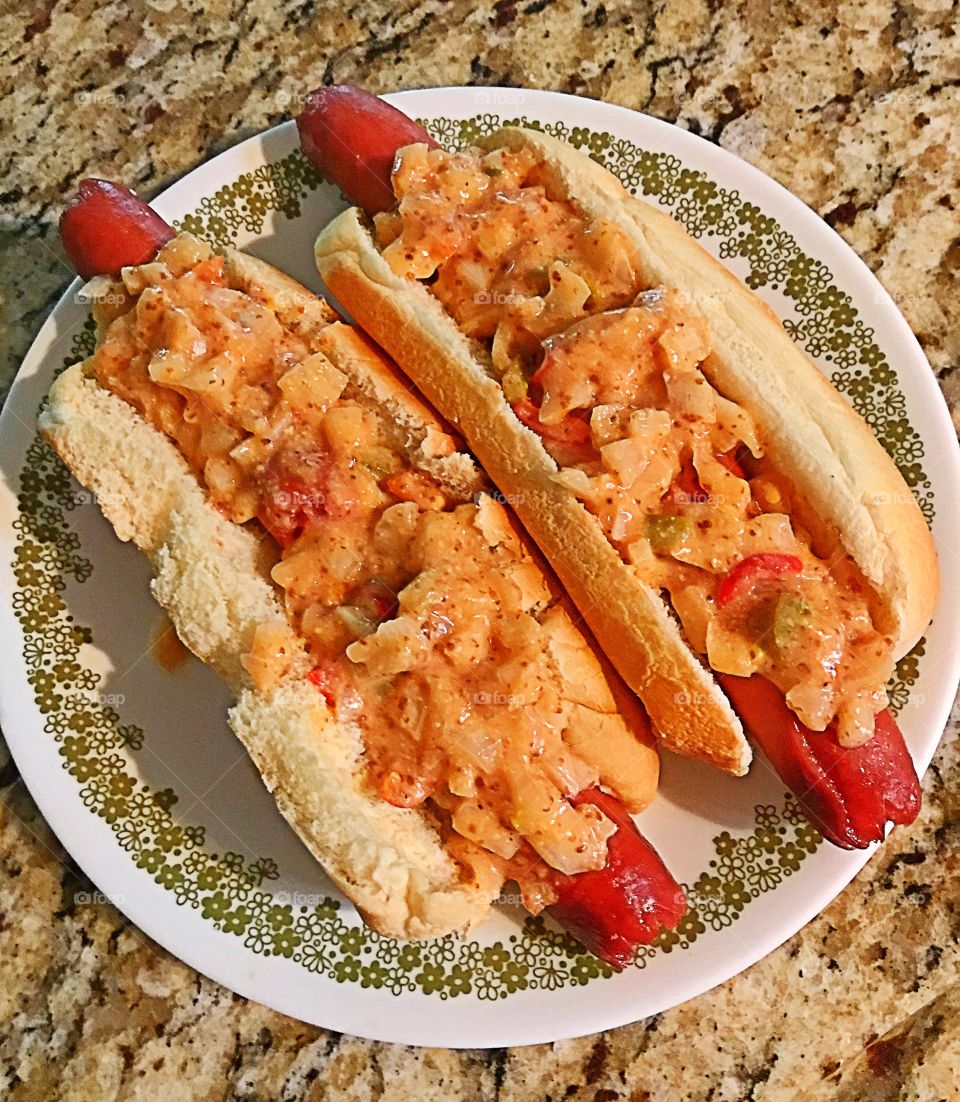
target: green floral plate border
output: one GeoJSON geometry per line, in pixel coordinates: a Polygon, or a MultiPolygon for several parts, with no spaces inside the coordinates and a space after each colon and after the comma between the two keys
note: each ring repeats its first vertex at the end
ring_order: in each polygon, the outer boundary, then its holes
{"type": "MultiPolygon", "coordinates": [[[[212,853],[205,848],[204,827],[177,822],[174,790],[150,790],[129,769],[128,754],[142,746],[145,733],[93,696],[100,676],[81,665],[80,646],[93,642],[90,629],[75,622],[66,603],[67,582],[84,583],[93,572],[69,520],[78,500],[66,469],[39,438],[29,448],[20,479],[14,608],[24,632],[28,677],[47,732],[57,743],[64,767],[77,780],[84,805],[106,823],[130,858],[182,906],[199,911],[216,929],[236,936],[255,954],[284,957],[332,980],[390,992],[418,991],[444,999],[471,993],[483,1000],[502,999],[521,990],[553,990],[612,976],[612,971],[567,936],[530,917],[517,934],[488,946],[451,937],[429,943],[398,944],[344,920],[333,897],[309,907],[292,905],[264,888],[280,874],[272,858],[251,861],[236,853],[212,853]]],[[[720,187],[704,173],[684,167],[676,156],[649,151],[607,132],[557,124],[544,127],[607,166],[631,189],[660,201],[697,237],[711,240],[723,258],[744,264],[750,287],[775,289],[790,299],[797,317],[786,326],[806,351],[832,366],[832,379],[870,423],[910,484],[929,522],[934,516],[933,490],[923,467],[923,441],[910,423],[896,376],[847,294],[838,289],[826,265],[806,255],[788,232],[737,192],[720,187]]],[[[754,829],[743,837],[724,832],[713,839],[714,858],[686,888],[691,908],[677,929],[637,954],[636,967],[644,968],[653,955],[687,948],[708,929],[720,931],[736,922],[748,904],[796,872],[822,841],[787,794],[782,806],[757,806],[754,829]]],[[[241,233],[259,233],[271,211],[296,219],[305,199],[321,181],[298,152],[244,174],[206,198],[179,225],[222,247],[234,244],[241,233]]],[[[507,121],[540,128],[537,119],[503,119],[486,113],[464,121],[438,117],[426,123],[439,140],[458,149],[507,121]]],[[[899,663],[890,691],[895,708],[902,707],[917,676],[923,642],[899,663]]],[[[94,342],[89,321],[76,335],[64,366],[89,354],[94,342]]]]}

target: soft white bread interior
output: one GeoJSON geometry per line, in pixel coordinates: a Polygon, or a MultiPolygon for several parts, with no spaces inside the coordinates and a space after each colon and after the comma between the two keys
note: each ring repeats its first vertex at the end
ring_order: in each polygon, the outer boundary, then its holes
{"type": "Polygon", "coordinates": [[[225,678],[238,697],[230,719],[289,823],[373,928],[393,938],[433,938],[480,922],[489,910],[491,896],[464,880],[459,866],[445,853],[435,824],[425,812],[393,808],[368,788],[358,764],[362,749],[359,730],[336,721],[321,695],[304,678],[311,665],[302,649],[290,655],[290,674],[270,693],[256,691],[242,661],[259,626],[285,621],[285,611],[268,576],[273,559],[266,540],[224,518],[211,504],[176,447],[125,403],[85,375],[83,365],[74,365],[56,380],[40,422],[41,432],[83,485],[91,489],[120,539],[131,540],[147,554],[156,575],[152,590],[187,646],[225,678]]]}
{"type": "MultiPolygon", "coordinates": [[[[624,231],[635,245],[649,285],[678,289],[709,324],[714,350],[703,368],[719,391],[751,410],[770,456],[806,503],[802,519],[822,550],[843,546],[875,589],[877,621],[895,640],[896,657],[908,651],[930,621],[938,590],[936,555],[928,529],[907,485],[869,428],[796,345],[771,310],[666,215],[630,195],[608,171],[564,143],[534,131],[508,127],[483,142],[486,147],[532,148],[546,166],[553,193],[570,199],[590,217],[603,217],[624,231]]],[[[378,252],[362,216],[353,207],[323,229],[315,245],[318,269],[332,292],[447,418],[460,428],[491,477],[511,499],[525,526],[539,543],[623,677],[643,699],[665,745],[738,774],[746,771],[751,755],[739,720],[710,674],[687,645],[677,623],[659,596],[637,578],[608,542],[595,518],[553,478],[558,468],[536,435],[518,422],[490,371],[487,351],[465,337],[425,285],[396,276],[378,252]]]]}

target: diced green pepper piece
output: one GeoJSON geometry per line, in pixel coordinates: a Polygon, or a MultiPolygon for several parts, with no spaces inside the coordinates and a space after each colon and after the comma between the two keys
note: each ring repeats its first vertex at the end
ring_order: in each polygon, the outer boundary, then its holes
{"type": "Polygon", "coordinates": [[[504,395],[507,402],[512,404],[527,397],[529,388],[528,381],[522,367],[514,361],[507,369],[501,381],[504,395]]]}
{"type": "Polygon", "coordinates": [[[389,448],[378,445],[374,445],[365,449],[360,456],[360,462],[378,481],[397,473],[402,469],[402,463],[399,457],[389,448]]]}
{"type": "Polygon", "coordinates": [[[589,301],[595,306],[600,303],[602,297],[600,289],[596,282],[587,275],[581,272],[577,273],[587,286],[589,290],[589,301]]]}
{"type": "Polygon", "coordinates": [[[533,280],[537,293],[543,296],[548,295],[550,288],[550,273],[548,265],[540,265],[529,270],[529,277],[533,280]]]}
{"type": "Polygon", "coordinates": [[[793,593],[784,593],[779,598],[774,612],[773,633],[775,642],[778,648],[783,648],[796,640],[797,635],[805,625],[812,610],[810,605],[801,595],[793,593]]]}
{"type": "Polygon", "coordinates": [[[690,518],[668,514],[651,516],[647,518],[647,536],[655,553],[669,554],[678,549],[690,536],[692,532],[692,523],[690,518]]]}
{"type": "Polygon", "coordinates": [[[351,605],[341,605],[336,608],[335,612],[337,616],[354,637],[358,639],[373,632],[376,628],[376,624],[359,607],[351,605]]]}

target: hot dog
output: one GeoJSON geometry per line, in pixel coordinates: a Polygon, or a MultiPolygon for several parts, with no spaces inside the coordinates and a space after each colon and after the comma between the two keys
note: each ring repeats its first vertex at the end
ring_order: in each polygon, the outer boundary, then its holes
{"type": "Polygon", "coordinates": [[[151,261],[161,247],[174,236],[173,229],[154,211],[127,188],[102,179],[89,178],[81,181],[74,199],[61,215],[60,226],[61,240],[78,275],[86,281],[100,275],[119,278],[122,267],[151,261]]]}
{"type": "MultiPolygon", "coordinates": [[[[752,758],[744,727],[751,731],[824,834],[840,846],[863,847],[883,837],[886,821],[911,822],[919,805],[919,785],[903,740],[886,707],[885,687],[895,660],[913,645],[930,620],[938,589],[935,551],[926,524],[900,474],[868,428],[792,341],[770,310],[668,217],[625,191],[611,174],[561,142],[534,131],[506,128],[465,153],[452,155],[424,140],[410,143],[410,124],[383,113],[376,142],[380,150],[399,142],[389,176],[396,203],[388,210],[344,212],[319,234],[315,251],[320,272],[335,296],[465,438],[547,557],[625,679],[643,700],[664,746],[743,775],[752,758]],[[848,764],[842,786],[830,780],[848,764]]],[[[322,172],[349,190],[322,137],[349,142],[350,125],[329,113],[335,89],[309,99],[298,123],[307,153],[322,172]]]]}
{"type": "Polygon", "coordinates": [[[93,489],[118,535],[141,546],[156,570],[153,590],[188,647],[225,677],[238,697],[229,718],[291,825],[372,927],[393,938],[436,937],[481,922],[506,880],[516,879],[529,910],[576,914],[576,936],[616,968],[685,912],[683,893],[631,819],[654,795],[659,764],[645,716],[572,622],[556,587],[525,546],[479,469],[434,415],[398,381],[384,357],[312,294],[264,262],[234,251],[218,254],[188,234],[176,235],[125,188],[84,186],[64,217],[68,248],[79,270],[113,278],[107,295],[95,296],[99,346],[90,359],[63,372],[51,390],[40,430],[82,483],[93,489]],[[142,226],[157,238],[145,254],[142,226]]]}

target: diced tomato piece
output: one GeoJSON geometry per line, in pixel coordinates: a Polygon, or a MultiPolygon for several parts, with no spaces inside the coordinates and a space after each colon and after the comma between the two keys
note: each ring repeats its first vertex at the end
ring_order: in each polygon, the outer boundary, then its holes
{"type": "Polygon", "coordinates": [[[85,280],[98,275],[117,277],[123,267],[144,263],[153,259],[162,246],[174,236],[174,231],[158,214],[126,187],[102,179],[88,178],[80,182],[75,199],[64,211],[60,220],[60,233],[64,246],[77,273],[85,280]]]}
{"type": "Polygon", "coordinates": [[[700,482],[695,468],[689,460],[682,464],[680,469],[671,486],[667,496],[675,504],[704,503],[709,500],[709,495],[700,482]]]}
{"type": "Polygon", "coordinates": [[[309,522],[322,516],[337,520],[347,516],[358,503],[349,470],[338,464],[332,457],[318,454],[304,458],[296,474],[282,467],[268,467],[264,475],[258,518],[282,548],[286,549],[297,539],[309,522]]]}
{"type": "Polygon", "coordinates": [[[738,596],[748,592],[758,580],[792,573],[799,573],[803,568],[802,560],[797,556],[773,552],[763,552],[745,557],[723,576],[716,591],[716,602],[719,607],[725,606],[738,596]]]}
{"type": "Polygon", "coordinates": [[[572,800],[574,804],[593,803],[619,828],[608,840],[607,863],[603,869],[570,876],[558,876],[556,883],[559,899],[546,910],[592,952],[618,970],[630,964],[637,946],[654,942],[662,929],[674,929],[687,909],[684,893],[652,846],[645,840],[622,804],[614,797],[595,788],[582,792],[572,800]]]}
{"type": "Polygon", "coordinates": [[[224,257],[218,255],[199,262],[192,270],[194,276],[203,282],[212,285],[225,285],[224,268],[224,257]]]}
{"type": "Polygon", "coordinates": [[[380,795],[385,801],[393,806],[403,808],[413,808],[421,806],[433,791],[433,787],[428,781],[395,771],[389,771],[381,779],[379,786],[380,795]]]}
{"type": "Polygon", "coordinates": [[[795,795],[813,825],[830,841],[843,848],[863,848],[883,838],[886,823],[907,824],[916,819],[921,803],[920,784],[904,739],[888,709],[878,714],[874,735],[866,744],[851,748],[842,747],[837,740],[835,724],[822,733],[809,730],[787,706],[783,693],[761,674],[745,678],[722,674],[717,676],[749,733],[761,747],[778,774],[795,795]]]}
{"type": "Polygon", "coordinates": [[[397,608],[397,599],[383,594],[371,597],[371,603],[373,607],[375,615],[378,619],[383,619],[388,617],[397,608]]]}
{"type": "Polygon", "coordinates": [[[337,673],[333,664],[329,663],[316,665],[307,675],[307,680],[317,688],[331,707],[335,705],[336,699],[335,688],[337,680],[337,673]]]}
{"type": "Polygon", "coordinates": [[[585,416],[572,413],[556,424],[543,424],[540,419],[538,407],[528,398],[523,398],[511,405],[515,414],[524,425],[537,433],[546,441],[569,447],[581,447],[592,443],[589,423],[585,416]]]}
{"type": "Polygon", "coordinates": [[[285,475],[272,481],[266,480],[258,514],[260,521],[281,547],[285,550],[298,538],[309,521],[324,512],[325,497],[319,486],[312,486],[302,479],[291,475],[285,475]]]}
{"type": "MultiPolygon", "coordinates": [[[[710,495],[700,482],[697,472],[692,462],[688,458],[683,463],[666,496],[675,504],[704,503],[710,500],[710,495]]],[[[738,449],[733,449],[723,453],[716,453],[715,457],[727,470],[741,478],[747,477],[736,456],[738,449]]]]}
{"type": "Polygon", "coordinates": [[[351,603],[366,611],[372,619],[379,622],[392,617],[396,614],[398,603],[398,597],[383,583],[376,580],[370,583],[359,592],[352,593],[350,599],[351,603]]]}
{"type": "Polygon", "coordinates": [[[746,473],[737,458],[739,448],[734,448],[726,452],[720,453],[716,453],[715,458],[730,472],[740,478],[746,479],[746,473]]]}

